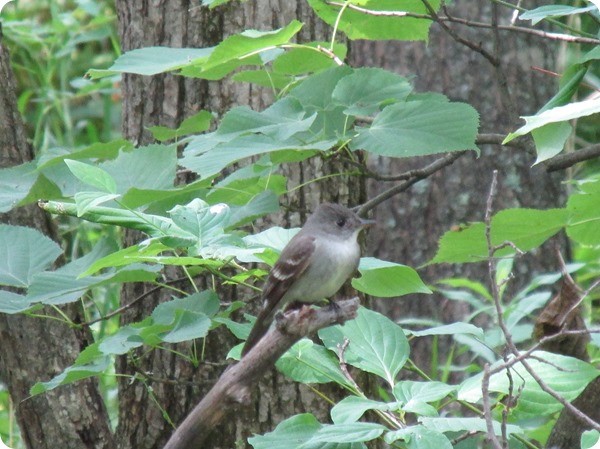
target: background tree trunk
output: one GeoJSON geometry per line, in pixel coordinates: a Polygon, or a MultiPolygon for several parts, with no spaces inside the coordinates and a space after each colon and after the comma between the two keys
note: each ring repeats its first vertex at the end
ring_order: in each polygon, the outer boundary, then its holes
{"type": "MultiPolygon", "coordinates": [[[[269,1],[234,3],[210,11],[191,1],[159,3],[145,1],[117,2],[119,29],[123,51],[154,45],[178,47],[206,47],[215,45],[230,35],[248,29],[269,30],[283,27],[295,18],[306,23],[297,39],[302,41],[326,39],[329,28],[314,16],[306,2],[269,1]]],[[[154,351],[133,364],[130,357],[121,357],[116,365],[120,374],[152,373],[152,378],[174,379],[182,383],[177,385],[165,382],[152,382],[148,385],[124,378],[119,383],[120,412],[117,439],[120,448],[160,448],[174,430],[165,420],[156,402],[163,408],[176,426],[214,383],[223,370],[227,350],[237,342],[227,331],[212,332],[207,339],[202,361],[198,368],[167,351],[154,351]],[[148,387],[152,387],[155,403],[150,396],[148,387]]],[[[273,100],[270,91],[230,81],[209,82],[168,75],[145,77],[125,75],[123,79],[123,130],[125,137],[141,145],[153,141],[146,128],[153,125],[176,126],[188,116],[202,109],[220,114],[236,105],[247,105],[259,111],[273,100]]],[[[257,388],[256,403],[245,412],[237,415],[212,434],[209,448],[228,448],[245,443],[245,438],[252,433],[270,431],[282,420],[294,414],[309,410],[322,419],[327,419],[329,406],[305,386],[292,383],[273,371],[257,388]]],[[[348,180],[337,177],[335,182],[324,182],[300,189],[288,197],[279,224],[286,226],[299,226],[319,202],[329,201],[355,205],[365,200],[365,183],[354,181],[351,189],[348,180]]],[[[283,168],[290,181],[290,187],[326,174],[340,171],[340,167],[329,161],[315,160],[283,168]]],[[[158,303],[167,299],[168,293],[149,295],[140,306],[128,311],[123,317],[123,322],[129,322],[149,315],[158,303]]],[[[126,304],[151,287],[139,284],[123,289],[122,303],[126,304]]],[[[247,297],[247,293],[218,289],[222,301],[247,297]]],[[[126,245],[139,242],[140,237],[133,233],[127,233],[126,245]]],[[[190,353],[190,344],[181,344],[175,350],[190,353]]]]}
{"type": "MultiPolygon", "coordinates": [[[[99,392],[97,379],[90,379],[69,385],[29,399],[29,390],[36,382],[50,379],[72,364],[81,351],[92,340],[88,329],[78,330],[50,319],[29,317],[22,314],[10,315],[2,313],[0,317],[0,380],[6,384],[15,407],[22,438],[27,448],[44,449],[64,448],[69,449],[104,449],[115,448],[106,408],[99,392]]],[[[22,120],[18,110],[14,76],[11,70],[9,52],[0,43],[0,148],[0,168],[16,166],[34,159],[33,149],[28,144],[22,120]]],[[[0,223],[32,227],[58,242],[58,235],[50,217],[35,205],[29,205],[0,215],[0,223]]],[[[81,322],[83,315],[79,304],[75,303],[65,307],[61,310],[75,322],[81,322]]],[[[52,308],[48,307],[37,313],[57,316],[52,308]]]]}

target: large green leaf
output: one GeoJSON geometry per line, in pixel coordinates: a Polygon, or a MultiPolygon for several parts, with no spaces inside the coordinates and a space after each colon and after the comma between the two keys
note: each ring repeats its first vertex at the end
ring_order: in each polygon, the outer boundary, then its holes
{"type": "Polygon", "coordinates": [[[188,65],[181,70],[182,75],[215,80],[223,77],[230,72],[242,65],[255,64],[261,64],[264,60],[255,55],[266,52],[274,47],[288,43],[302,28],[302,23],[294,19],[286,26],[277,30],[267,31],[247,30],[239,34],[231,36],[225,39],[213,50],[208,58],[188,65]]]}
{"type": "Polygon", "coordinates": [[[208,57],[212,52],[215,47],[203,48],[180,48],[158,47],[144,47],[146,48],[135,49],[121,55],[109,69],[105,70],[90,70],[88,73],[92,79],[95,79],[107,76],[111,76],[117,73],[131,73],[149,76],[176,70],[188,65],[193,62],[200,61],[206,61],[208,57]]]}
{"type": "Polygon", "coordinates": [[[436,416],[437,412],[435,408],[426,403],[438,401],[456,390],[456,387],[440,382],[428,382],[400,381],[394,386],[393,391],[394,397],[402,404],[402,408],[405,412],[414,413],[427,416],[436,416]]]}
{"type": "Polygon", "coordinates": [[[178,128],[174,129],[158,126],[149,127],[148,130],[153,133],[154,138],[160,141],[164,141],[173,139],[177,140],[189,134],[203,132],[209,129],[211,123],[213,118],[212,114],[207,111],[203,110],[183,120],[178,128]]]}
{"type": "MultiPolygon", "coordinates": [[[[329,48],[329,42],[310,42],[290,49],[276,58],[272,64],[274,76],[289,75],[301,75],[321,71],[335,66],[335,61],[328,55],[323,52],[318,50],[318,47],[329,48]]],[[[342,44],[336,43],[333,48],[333,53],[343,61],[347,53],[347,46],[342,44]]],[[[288,78],[289,82],[292,78],[288,78]]]]}
{"type": "MultiPolygon", "coordinates": [[[[487,432],[487,424],[484,418],[466,417],[420,417],[419,420],[425,427],[442,433],[451,432],[459,432],[478,431],[483,433],[487,432]]],[[[522,433],[521,428],[515,425],[510,424],[506,426],[506,431],[508,435],[515,433],[522,433]]],[[[502,435],[502,428],[500,423],[496,421],[493,421],[493,427],[496,435],[502,435]]]]}
{"type": "Polygon", "coordinates": [[[563,106],[559,106],[546,110],[535,116],[522,116],[527,124],[510,134],[504,139],[503,144],[507,143],[515,138],[526,134],[547,124],[567,121],[594,114],[600,113],[600,99],[596,98],[593,99],[570,103],[563,106]]]}
{"type": "Polygon", "coordinates": [[[343,386],[351,387],[350,383],[341,371],[337,357],[330,351],[320,345],[314,344],[310,339],[302,339],[289,350],[277,361],[276,366],[278,370],[296,382],[301,382],[306,384],[335,382],[343,386]]]}
{"type": "Polygon", "coordinates": [[[406,157],[421,156],[438,153],[476,149],[475,140],[477,134],[479,121],[477,112],[468,104],[460,103],[443,102],[435,100],[416,100],[405,102],[397,103],[387,107],[379,114],[375,118],[371,126],[367,128],[359,128],[357,137],[352,140],[350,147],[354,150],[365,150],[375,154],[394,157],[406,157]]]}
{"type": "Polygon", "coordinates": [[[312,448],[317,445],[333,443],[338,444],[345,444],[358,443],[370,441],[375,439],[382,435],[387,428],[381,424],[364,422],[355,422],[353,423],[347,423],[328,425],[324,425],[305,443],[299,449],[305,449],[312,448]]]}
{"type": "MultiPolygon", "coordinates": [[[[491,224],[491,234],[492,244],[496,246],[508,241],[512,243],[522,251],[528,251],[540,245],[563,228],[567,224],[568,214],[565,209],[536,210],[532,209],[507,209],[497,213],[493,218],[491,224]]],[[[453,263],[478,262],[486,260],[488,256],[488,250],[485,235],[485,225],[481,223],[475,223],[457,230],[448,231],[440,240],[438,252],[430,263],[453,263]]],[[[495,253],[495,257],[515,253],[512,248],[508,247],[495,253]]]]}
{"type": "Polygon", "coordinates": [[[117,191],[115,179],[111,175],[101,168],[96,166],[78,161],[77,160],[65,159],[65,162],[74,176],[86,184],[96,188],[100,191],[111,194],[115,194],[117,191]]]}
{"type": "Polygon", "coordinates": [[[0,224],[0,285],[19,287],[28,287],[35,275],[50,266],[62,253],[60,246],[49,238],[32,228],[22,227],[0,224]]]}
{"type": "Polygon", "coordinates": [[[4,213],[17,206],[21,200],[27,197],[30,190],[33,186],[37,179],[38,175],[35,162],[29,162],[15,167],[0,169],[0,213],[4,213]]]}
{"type": "Polygon", "coordinates": [[[357,422],[368,410],[389,411],[395,411],[400,410],[401,406],[399,402],[386,403],[355,396],[349,396],[338,402],[331,410],[331,415],[333,422],[337,424],[357,422]]]}
{"type": "Polygon", "coordinates": [[[160,145],[156,144],[137,148],[133,151],[121,152],[117,158],[103,163],[99,166],[116,181],[117,192],[124,193],[132,188],[143,189],[153,189],[157,190],[172,188],[175,182],[177,163],[177,148],[173,145],[160,145]]]}
{"type": "Polygon", "coordinates": [[[410,335],[418,337],[434,335],[456,335],[460,334],[467,335],[471,335],[481,340],[484,340],[484,333],[482,329],[470,323],[456,322],[446,325],[442,325],[418,331],[414,330],[407,330],[406,333],[410,335]]]}
{"type": "Polygon", "coordinates": [[[251,156],[287,150],[293,150],[310,155],[320,151],[324,151],[332,147],[336,142],[336,140],[324,141],[306,142],[297,138],[292,138],[282,141],[266,135],[257,134],[253,135],[244,135],[223,143],[215,145],[213,149],[197,157],[186,155],[180,160],[180,164],[198,174],[203,178],[213,176],[232,163],[251,156]]]}
{"type": "Polygon", "coordinates": [[[585,245],[600,245],[600,192],[596,193],[585,193],[575,194],[570,196],[567,204],[567,209],[569,216],[568,220],[567,233],[569,237],[578,242],[585,245]]]}
{"type": "Polygon", "coordinates": [[[32,307],[28,300],[22,295],[5,290],[0,289],[0,313],[12,314],[22,312],[32,307]]]}
{"type": "Polygon", "coordinates": [[[256,435],[248,439],[248,441],[254,449],[271,449],[275,448],[282,449],[297,449],[304,443],[312,438],[312,437],[322,426],[312,414],[307,413],[294,416],[283,421],[277,425],[274,431],[261,435],[256,435]]]}
{"type": "Polygon", "coordinates": [[[578,14],[597,10],[597,6],[593,5],[590,5],[586,7],[578,7],[556,4],[558,5],[549,5],[541,6],[523,13],[518,17],[522,20],[531,20],[533,25],[535,25],[541,21],[549,17],[555,17],[578,14]]]}
{"type": "Polygon", "coordinates": [[[332,94],[333,100],[346,107],[344,113],[350,115],[369,115],[377,111],[385,105],[405,100],[412,90],[412,86],[406,78],[391,72],[378,68],[356,68],[353,73],[341,79],[337,84],[332,94]]]}
{"type": "MultiPolygon", "coordinates": [[[[384,40],[427,40],[429,28],[432,22],[428,20],[400,16],[402,12],[421,14],[429,14],[426,8],[420,0],[404,0],[400,3],[396,0],[376,0],[352,1],[351,3],[368,10],[379,11],[396,11],[400,14],[395,17],[388,15],[374,15],[346,8],[338,21],[341,2],[337,4],[330,3],[324,0],[309,0],[309,3],[319,17],[331,26],[336,25],[351,39],[384,40]]],[[[439,7],[440,0],[431,0],[430,4],[436,11],[439,7]]]]}
{"type": "Polygon", "coordinates": [[[421,425],[417,425],[394,431],[388,432],[384,438],[385,442],[391,445],[398,440],[404,440],[407,449],[452,449],[453,447],[448,438],[440,432],[425,427],[421,425]]]}
{"type": "MultiPolygon", "coordinates": [[[[574,358],[541,351],[536,351],[533,358],[528,359],[528,363],[545,384],[569,401],[577,397],[590,381],[600,375],[600,371],[590,364],[574,358]]],[[[525,369],[521,363],[517,363],[512,367],[513,392],[518,395],[519,407],[513,410],[516,419],[521,418],[531,418],[541,416],[547,416],[561,409],[562,405],[542,389],[529,373],[525,369]]],[[[458,399],[473,403],[481,401],[482,390],[481,385],[483,372],[465,380],[460,386],[458,392],[458,399]]],[[[509,379],[505,372],[501,372],[492,376],[489,381],[489,391],[507,394],[509,390],[509,379]]],[[[504,362],[500,361],[493,365],[491,369],[504,362]]]]}
{"type": "Polygon", "coordinates": [[[410,267],[369,257],[361,258],[358,270],[361,274],[361,278],[356,278],[352,280],[352,286],[358,290],[372,296],[383,297],[391,297],[400,296],[413,293],[423,293],[430,294],[431,290],[425,286],[415,270],[410,267]]]}
{"type": "Polygon", "coordinates": [[[176,343],[206,336],[211,325],[211,318],[218,312],[220,305],[219,299],[215,292],[207,290],[186,297],[180,298],[158,305],[152,313],[152,317],[155,323],[169,326],[171,328],[160,335],[161,340],[168,343],[176,343]]]}
{"type": "Polygon", "coordinates": [[[350,321],[341,326],[335,326],[319,330],[319,336],[330,350],[337,351],[338,346],[347,338],[350,342],[344,355],[348,363],[361,369],[375,374],[381,377],[392,387],[395,383],[395,378],[409,356],[409,346],[403,330],[396,324],[386,317],[378,313],[364,308],[360,308],[356,319],[350,321]]]}

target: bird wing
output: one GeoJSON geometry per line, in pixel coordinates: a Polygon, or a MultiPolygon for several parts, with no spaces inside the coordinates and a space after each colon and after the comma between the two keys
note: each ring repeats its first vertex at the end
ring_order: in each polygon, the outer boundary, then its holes
{"type": "Polygon", "coordinates": [[[262,295],[263,303],[263,307],[258,316],[246,342],[242,351],[242,355],[246,354],[262,337],[268,331],[276,311],[284,306],[279,304],[282,298],[296,280],[302,275],[309,265],[310,258],[315,249],[315,238],[311,236],[303,235],[299,232],[286,246],[269,274],[264,286],[262,295]]]}

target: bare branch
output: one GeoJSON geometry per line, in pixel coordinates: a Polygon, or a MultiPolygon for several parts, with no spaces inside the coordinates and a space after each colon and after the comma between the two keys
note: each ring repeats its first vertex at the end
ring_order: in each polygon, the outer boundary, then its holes
{"type": "Polygon", "coordinates": [[[484,417],[486,423],[487,433],[488,438],[492,443],[495,449],[503,449],[503,448],[495,433],[491,411],[489,391],[490,368],[489,364],[485,363],[482,380],[482,401],[483,405],[484,417]]]}
{"type": "Polygon", "coordinates": [[[564,153],[556,156],[545,162],[547,172],[552,172],[568,168],[580,162],[600,157],[600,143],[568,153],[564,153]]]}
{"type": "MultiPolygon", "coordinates": [[[[511,25],[496,25],[454,17],[449,15],[443,16],[428,14],[421,14],[404,11],[395,11],[371,10],[352,4],[348,4],[347,7],[362,13],[375,16],[394,17],[407,17],[433,21],[440,23],[447,22],[454,23],[474,28],[495,28],[498,30],[522,33],[536,36],[544,39],[555,40],[573,43],[599,45],[600,40],[595,38],[590,37],[574,36],[562,33],[553,33],[526,27],[516,26],[514,24],[516,17],[514,13],[511,21],[511,25]]],[[[329,1],[328,5],[343,7],[344,3],[329,1]]],[[[514,11],[518,13],[518,9],[514,11]]]]}
{"type": "Polygon", "coordinates": [[[389,189],[374,197],[365,203],[358,209],[357,214],[361,216],[381,203],[394,196],[406,190],[419,181],[428,177],[434,173],[450,165],[460,157],[467,153],[466,151],[457,152],[451,153],[435,161],[422,169],[414,170],[410,172],[413,177],[404,182],[389,189]]]}
{"type": "Polygon", "coordinates": [[[226,369],[214,386],[186,418],[171,437],[164,449],[188,449],[194,447],[203,447],[203,442],[211,431],[226,415],[237,407],[250,402],[251,389],[256,383],[292,345],[303,337],[333,324],[341,324],[348,320],[355,318],[359,304],[358,297],[338,302],[333,306],[317,309],[306,306],[276,316],[276,327],[269,332],[237,363],[226,369]]]}

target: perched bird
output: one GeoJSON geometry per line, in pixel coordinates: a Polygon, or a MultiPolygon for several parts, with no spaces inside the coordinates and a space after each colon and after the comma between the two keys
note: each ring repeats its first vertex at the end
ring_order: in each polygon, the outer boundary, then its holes
{"type": "Polygon", "coordinates": [[[318,302],[335,294],[358,267],[360,256],[360,249],[357,239],[359,232],[375,221],[362,219],[349,209],[336,204],[325,203],[320,205],[308,219],[304,226],[286,245],[267,278],[262,293],[263,305],[242,351],[243,356],[259,341],[268,330],[277,311],[288,309],[298,304],[318,302]]]}

